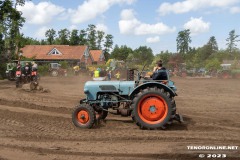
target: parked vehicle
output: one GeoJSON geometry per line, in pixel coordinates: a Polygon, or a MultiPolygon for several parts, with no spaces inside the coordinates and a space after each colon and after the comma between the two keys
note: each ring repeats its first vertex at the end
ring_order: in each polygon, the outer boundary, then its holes
{"type": "MultiPolygon", "coordinates": [[[[182,116],[176,113],[176,105],[174,97],[177,96],[176,92],[176,88],[173,81],[170,80],[168,75],[168,80],[163,80],[155,81],[148,79],[142,79],[142,73],[138,72],[136,81],[132,80],[126,81],[89,81],[85,83],[84,90],[86,97],[85,99],[81,99],[79,105],[77,105],[72,114],[72,120],[74,125],[80,128],[92,128],[97,121],[101,119],[105,119],[109,113],[116,114],[123,116],[131,116],[134,121],[141,129],[165,129],[169,125],[175,120],[181,122],[183,121],[182,116]],[[108,110],[111,109],[112,111],[108,110]]],[[[132,79],[134,72],[130,71],[132,72],[128,72],[128,79],[132,79]]]]}
{"type": "Polygon", "coordinates": [[[234,78],[240,79],[240,68],[235,68],[233,69],[231,64],[221,64],[221,70],[219,70],[217,74],[219,78],[225,79],[234,78]]]}
{"type": "Polygon", "coordinates": [[[6,74],[7,79],[11,81],[14,81],[15,79],[16,69],[17,63],[13,62],[11,63],[7,63],[7,68],[5,72],[6,74]]]}
{"type": "Polygon", "coordinates": [[[67,70],[62,68],[61,65],[62,64],[56,63],[50,63],[49,66],[49,71],[50,75],[54,77],[61,76],[67,76],[67,70]]]}

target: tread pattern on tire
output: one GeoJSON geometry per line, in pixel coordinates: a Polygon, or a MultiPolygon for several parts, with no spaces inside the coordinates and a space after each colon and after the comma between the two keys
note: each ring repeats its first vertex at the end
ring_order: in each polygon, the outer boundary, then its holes
{"type": "Polygon", "coordinates": [[[81,128],[88,128],[88,129],[92,128],[96,120],[96,117],[94,109],[89,105],[87,104],[81,104],[77,106],[76,106],[72,114],[72,121],[75,126],[81,128]],[[87,125],[83,125],[79,124],[78,119],[77,121],[76,114],[81,110],[86,110],[88,112],[89,116],[89,118],[90,118],[88,123],[85,124],[87,125]]]}
{"type": "Polygon", "coordinates": [[[176,111],[176,106],[175,102],[174,97],[171,97],[170,93],[166,92],[163,88],[159,88],[155,87],[153,88],[147,88],[143,90],[134,96],[133,103],[132,102],[131,108],[133,109],[132,114],[132,120],[135,121],[136,125],[140,127],[142,129],[149,129],[147,130],[156,129],[166,129],[168,125],[171,125],[174,117],[175,117],[176,111]],[[156,126],[147,125],[136,115],[139,114],[135,112],[134,109],[138,105],[137,103],[143,94],[151,93],[154,92],[162,92],[159,94],[163,94],[165,97],[165,98],[169,103],[170,104],[168,109],[170,109],[171,114],[168,121],[156,127],[156,126]]]}

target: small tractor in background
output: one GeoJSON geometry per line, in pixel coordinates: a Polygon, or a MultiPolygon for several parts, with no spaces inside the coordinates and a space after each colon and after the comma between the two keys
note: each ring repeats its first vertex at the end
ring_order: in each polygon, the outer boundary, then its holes
{"type": "Polygon", "coordinates": [[[17,62],[13,62],[11,63],[7,63],[7,68],[5,73],[8,80],[13,81],[15,80],[16,76],[15,77],[16,72],[17,62]]]}
{"type": "Polygon", "coordinates": [[[49,71],[50,75],[54,77],[61,76],[67,76],[67,69],[63,69],[61,66],[61,64],[57,63],[50,63],[49,66],[49,71]]]}
{"type": "Polygon", "coordinates": [[[175,120],[181,122],[183,121],[182,116],[176,113],[176,105],[174,97],[177,96],[176,92],[176,88],[173,81],[170,80],[168,75],[168,80],[164,80],[154,81],[150,79],[143,79],[142,74],[143,70],[140,72],[133,69],[128,70],[127,77],[127,81],[89,81],[85,83],[84,90],[86,97],[85,99],[81,99],[79,105],[77,105],[72,114],[72,119],[73,123],[76,127],[83,128],[91,128],[101,119],[105,119],[109,113],[124,116],[131,116],[133,120],[141,129],[165,129],[169,125],[175,120]]]}
{"type": "Polygon", "coordinates": [[[38,79],[39,81],[38,72],[37,74],[37,69],[32,68],[30,67],[28,72],[26,72],[25,67],[26,67],[25,64],[28,63],[29,63],[30,66],[32,62],[33,61],[21,61],[17,64],[16,71],[16,88],[22,87],[23,84],[30,84],[29,86],[29,90],[35,90],[39,84],[38,79]]]}

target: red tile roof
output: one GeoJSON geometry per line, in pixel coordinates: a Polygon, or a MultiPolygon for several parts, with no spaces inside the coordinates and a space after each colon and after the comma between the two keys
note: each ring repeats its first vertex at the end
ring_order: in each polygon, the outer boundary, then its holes
{"type": "MultiPolygon", "coordinates": [[[[92,55],[94,61],[98,61],[96,62],[100,61],[100,57],[102,53],[102,50],[90,50],[90,54],[92,55]]],[[[105,60],[104,58],[103,60],[105,60]]]]}
{"type": "Polygon", "coordinates": [[[52,60],[67,60],[72,59],[79,60],[83,55],[87,48],[87,46],[78,46],[60,45],[26,45],[25,47],[21,49],[24,57],[37,59],[52,60]],[[53,49],[57,49],[61,54],[53,55],[54,54],[49,54],[53,49]]]}

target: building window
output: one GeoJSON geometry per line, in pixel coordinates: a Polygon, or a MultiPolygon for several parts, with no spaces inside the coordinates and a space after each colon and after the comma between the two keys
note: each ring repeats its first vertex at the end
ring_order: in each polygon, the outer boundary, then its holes
{"type": "Polygon", "coordinates": [[[62,55],[62,53],[55,48],[54,49],[50,51],[48,55],[62,55]]]}

